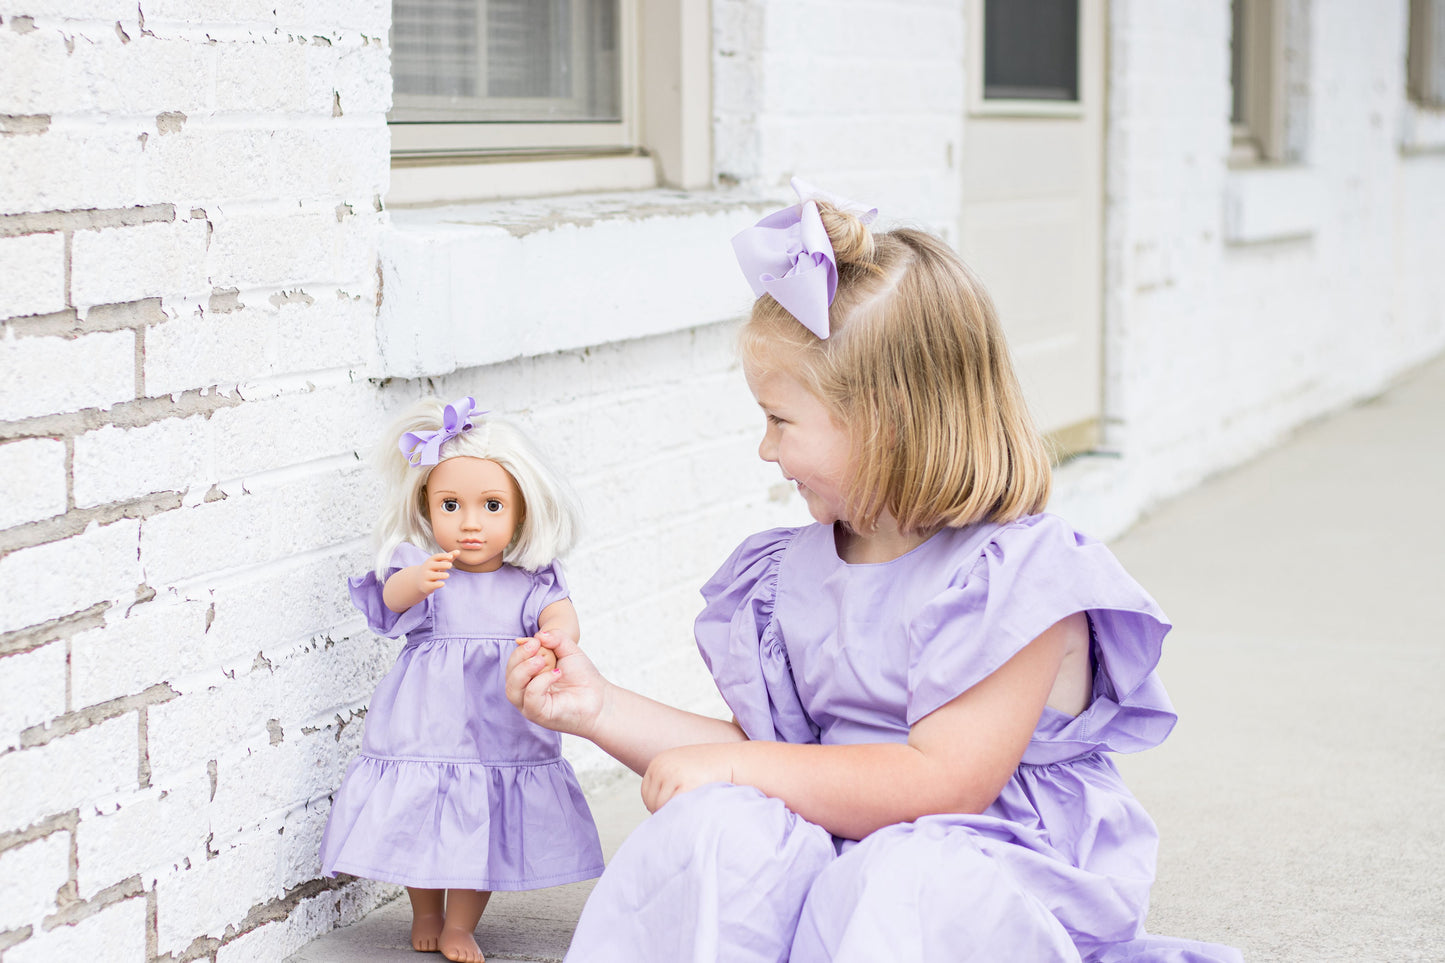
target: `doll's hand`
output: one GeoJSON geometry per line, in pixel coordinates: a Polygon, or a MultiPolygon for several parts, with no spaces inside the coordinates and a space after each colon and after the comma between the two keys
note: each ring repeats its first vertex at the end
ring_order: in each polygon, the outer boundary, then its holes
{"type": "Polygon", "coordinates": [[[435,554],[417,567],[416,587],[424,599],[439,589],[449,577],[449,573],[453,566],[453,560],[460,552],[455,551],[435,554]]]}
{"type": "Polygon", "coordinates": [[[608,683],[574,641],[566,636],[540,631],[537,637],[520,639],[507,664],[505,692],[508,699],[529,721],[553,730],[589,737],[601,713],[608,683]]]}
{"type": "Polygon", "coordinates": [[[715,782],[734,782],[733,760],[737,746],[731,743],[717,743],[686,746],[666,750],[655,756],[645,772],[641,788],[643,802],[650,812],[655,812],[676,795],[715,782]]]}

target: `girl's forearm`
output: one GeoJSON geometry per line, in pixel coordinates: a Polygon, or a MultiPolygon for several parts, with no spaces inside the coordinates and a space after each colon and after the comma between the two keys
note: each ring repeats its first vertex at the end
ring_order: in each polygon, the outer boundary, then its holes
{"type": "Polygon", "coordinates": [[[802,745],[756,741],[733,749],[733,782],[752,786],[783,801],[795,813],[840,837],[859,840],[881,827],[937,813],[984,811],[997,796],[997,788],[937,762],[910,744],[802,745]]]}
{"type": "Polygon", "coordinates": [[[658,702],[640,694],[608,683],[605,690],[601,709],[587,738],[640,775],[645,773],[653,758],[660,752],[685,745],[744,742],[747,737],[735,723],[687,711],[658,702]]]}

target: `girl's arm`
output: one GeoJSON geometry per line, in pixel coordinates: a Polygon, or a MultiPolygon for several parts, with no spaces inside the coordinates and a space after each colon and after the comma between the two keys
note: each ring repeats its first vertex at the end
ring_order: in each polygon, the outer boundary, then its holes
{"type": "Polygon", "coordinates": [[[790,809],[838,836],[859,840],[880,827],[939,813],[978,813],[990,806],[1019,765],[1069,648],[1088,643],[1087,618],[1080,612],[1056,623],[985,679],[913,725],[906,744],[803,745],[769,742],[690,746],[663,753],[648,768],[643,786],[644,801],[653,812],[678,793],[716,780],[752,786],[785,802],[790,809]]]}
{"type": "Polygon", "coordinates": [[[449,577],[452,561],[459,552],[448,552],[434,555],[421,564],[400,569],[387,578],[383,588],[383,601],[389,610],[399,613],[405,612],[440,588],[449,577]]]}
{"type": "Polygon", "coordinates": [[[608,682],[570,636],[539,633],[539,637],[521,640],[507,665],[506,696],[528,719],[542,726],[587,738],[639,774],[644,774],[659,753],[682,746],[746,741],[741,728],[734,723],[674,708],[608,682]],[[556,669],[551,669],[542,647],[556,654],[556,669]]]}

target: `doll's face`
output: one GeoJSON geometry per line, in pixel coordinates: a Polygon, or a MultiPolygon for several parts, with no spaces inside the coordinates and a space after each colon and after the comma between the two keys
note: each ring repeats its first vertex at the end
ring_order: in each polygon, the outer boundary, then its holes
{"type": "Polygon", "coordinates": [[[472,572],[496,571],[502,565],[502,556],[522,519],[523,505],[517,486],[508,472],[495,462],[473,457],[453,457],[440,462],[430,473],[425,490],[428,515],[436,542],[443,551],[461,551],[452,564],[459,569],[472,572]]]}

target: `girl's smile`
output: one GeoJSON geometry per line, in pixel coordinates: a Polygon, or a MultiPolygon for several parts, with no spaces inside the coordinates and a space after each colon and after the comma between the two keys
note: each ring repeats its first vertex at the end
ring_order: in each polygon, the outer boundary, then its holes
{"type": "Polygon", "coordinates": [[[794,483],[807,504],[813,519],[824,524],[848,520],[845,488],[850,471],[852,447],[848,432],[836,422],[824,404],[798,380],[774,369],[764,374],[747,373],[748,384],[768,420],[765,432],[758,455],[764,460],[778,464],[786,479],[794,483]]]}

